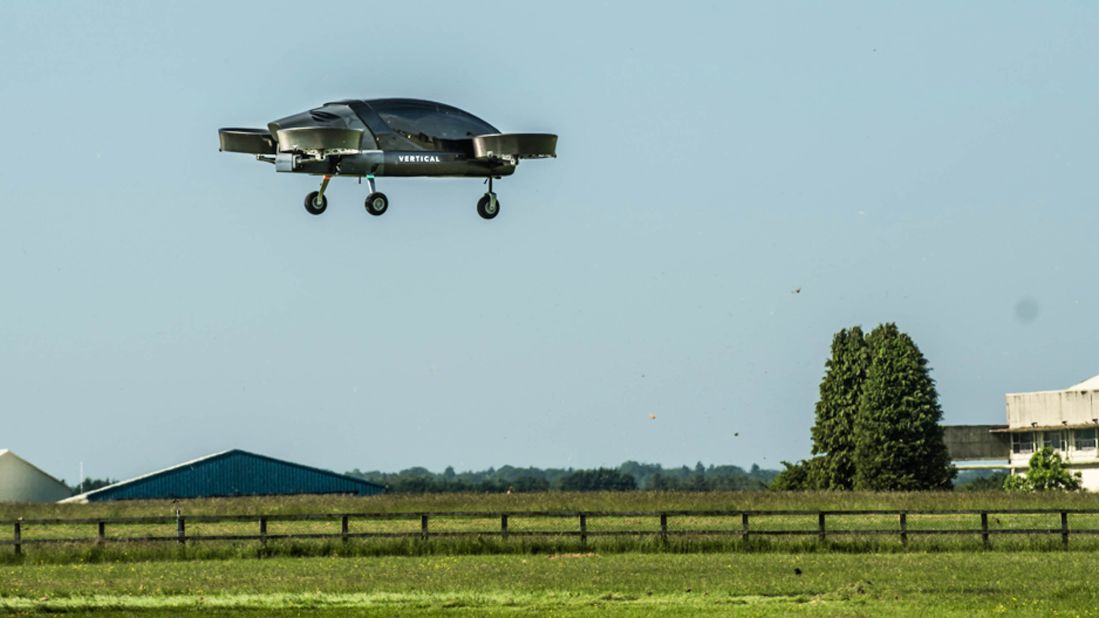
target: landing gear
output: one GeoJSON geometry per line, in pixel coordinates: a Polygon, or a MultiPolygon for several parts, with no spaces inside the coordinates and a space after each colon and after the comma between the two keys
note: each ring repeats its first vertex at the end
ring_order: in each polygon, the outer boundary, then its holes
{"type": "Polygon", "coordinates": [[[477,212],[483,219],[490,220],[496,217],[499,212],[500,203],[495,193],[487,193],[477,202],[477,212]]]}
{"type": "Polygon", "coordinates": [[[375,216],[379,216],[385,213],[388,207],[388,199],[384,193],[378,192],[375,189],[374,176],[367,176],[367,181],[370,192],[365,200],[364,205],[368,213],[375,216]]]}
{"type": "Polygon", "coordinates": [[[484,220],[491,220],[497,216],[501,205],[492,187],[492,177],[489,177],[487,181],[489,186],[489,191],[477,202],[477,212],[484,220]]]}
{"type": "Polygon", "coordinates": [[[327,208],[327,199],[324,194],[331,178],[330,176],[324,176],[321,186],[319,191],[310,192],[306,197],[304,203],[305,208],[311,215],[321,215],[327,208]]]}
{"type": "MultiPolygon", "coordinates": [[[[387,212],[389,204],[387,196],[383,193],[377,191],[373,174],[365,177],[369,192],[363,203],[366,210],[371,216],[379,216],[387,212]]],[[[486,179],[488,190],[478,201],[476,207],[478,215],[483,219],[488,220],[494,219],[499,213],[502,204],[493,189],[493,176],[486,179]]],[[[318,191],[311,192],[305,197],[304,204],[305,209],[312,215],[320,215],[326,211],[328,203],[325,193],[331,179],[332,175],[324,175],[318,191]]]]}
{"type": "Polygon", "coordinates": [[[384,193],[376,192],[368,195],[365,201],[365,207],[368,213],[372,215],[379,216],[385,213],[388,207],[388,200],[384,193]]]}
{"type": "Polygon", "coordinates": [[[312,215],[319,215],[326,211],[327,205],[327,199],[317,191],[315,191],[308,194],[307,195],[304,202],[305,209],[312,215]]]}

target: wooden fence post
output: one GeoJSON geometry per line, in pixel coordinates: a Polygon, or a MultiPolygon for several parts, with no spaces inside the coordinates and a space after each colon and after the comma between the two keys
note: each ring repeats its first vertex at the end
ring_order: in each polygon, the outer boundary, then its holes
{"type": "Polygon", "coordinates": [[[1069,539],[1068,516],[1067,511],[1061,511],[1060,515],[1061,523],[1061,533],[1062,545],[1066,550],[1068,547],[1069,539]]]}
{"type": "Polygon", "coordinates": [[[21,520],[14,522],[13,536],[14,538],[14,552],[16,556],[21,555],[22,551],[21,535],[21,520]]]}
{"type": "Polygon", "coordinates": [[[341,541],[346,544],[349,540],[349,519],[348,515],[343,515],[341,518],[341,541]]]}
{"type": "Polygon", "coordinates": [[[661,536],[662,544],[666,547],[668,543],[668,536],[667,513],[660,513],[660,532],[661,536]]]}
{"type": "Polygon", "coordinates": [[[742,541],[746,543],[749,539],[749,512],[742,512],[742,524],[741,535],[742,541]]]}
{"type": "Polygon", "coordinates": [[[580,536],[580,540],[582,545],[586,545],[587,541],[587,518],[585,513],[579,513],[580,536]]]}
{"type": "Polygon", "coordinates": [[[501,516],[500,524],[501,528],[501,538],[506,541],[509,535],[508,528],[508,514],[504,512],[501,516]]]}
{"type": "Polygon", "coordinates": [[[185,518],[181,515],[177,517],[177,536],[179,544],[185,544],[186,540],[185,523],[185,518]]]}
{"type": "Polygon", "coordinates": [[[988,513],[985,511],[981,511],[981,533],[983,545],[986,549],[990,547],[988,519],[988,513]]]}
{"type": "Polygon", "coordinates": [[[825,523],[826,519],[826,515],[824,511],[820,511],[818,514],[818,540],[823,543],[826,539],[826,527],[825,523]]]}
{"type": "Polygon", "coordinates": [[[102,520],[97,522],[97,543],[102,545],[105,541],[105,532],[106,522],[102,520]]]}
{"type": "Polygon", "coordinates": [[[260,516],[259,521],[259,535],[261,544],[266,544],[267,538],[267,516],[260,516]]]}
{"type": "Polygon", "coordinates": [[[421,536],[422,540],[428,540],[429,536],[428,525],[428,514],[421,514],[421,536]]]}
{"type": "Polygon", "coordinates": [[[907,546],[908,542],[907,523],[907,513],[904,511],[900,511],[900,535],[902,546],[907,546]]]}

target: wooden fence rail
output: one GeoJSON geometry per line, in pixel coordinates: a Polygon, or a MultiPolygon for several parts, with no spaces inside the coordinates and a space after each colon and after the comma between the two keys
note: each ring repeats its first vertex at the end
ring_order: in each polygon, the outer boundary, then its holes
{"type": "Polygon", "coordinates": [[[912,535],[979,535],[984,547],[990,548],[992,535],[1060,535],[1061,544],[1067,549],[1071,535],[1099,535],[1099,528],[1071,528],[1069,515],[1090,515],[1099,517],[1099,509],[990,509],[986,510],[826,510],[590,511],[429,512],[227,515],[208,515],[152,517],[18,519],[0,522],[0,526],[11,526],[11,540],[0,540],[0,545],[10,544],[18,556],[26,545],[98,543],[172,542],[257,541],[264,543],[274,540],[338,539],[346,543],[353,539],[415,538],[425,541],[435,538],[470,537],[528,538],[535,537],[576,537],[584,545],[590,537],[657,537],[666,546],[670,537],[717,536],[738,537],[746,543],[753,536],[789,537],[793,536],[814,537],[821,543],[838,536],[897,536],[902,545],[907,545],[912,535]],[[912,515],[930,517],[979,517],[979,528],[912,528],[910,519],[912,515]],[[1021,516],[1036,516],[1059,516],[1059,525],[1047,527],[992,527],[988,520],[992,516],[1021,516]],[[431,519],[498,519],[500,528],[492,530],[431,530],[431,519]],[[188,534],[188,524],[242,523],[257,522],[257,534],[188,534]],[[289,533],[273,534],[268,531],[269,522],[338,522],[339,527],[331,532],[289,533]],[[616,518],[651,518],[654,524],[652,529],[614,530],[589,529],[589,521],[616,518]],[[416,521],[420,523],[419,531],[351,531],[351,521],[416,521]],[[834,527],[837,517],[896,517],[897,527],[860,529],[834,527]],[[95,536],[54,538],[27,537],[27,529],[94,526],[95,536]],[[513,524],[518,519],[572,519],[577,528],[552,530],[516,530],[513,524]],[[676,518],[740,520],[740,527],[712,528],[673,527],[676,518]],[[165,526],[165,533],[134,536],[109,536],[108,526],[165,526]],[[806,517],[803,528],[765,528],[754,522],[770,517],[806,517]],[[167,533],[172,523],[176,534],[167,533]],[[816,527],[807,524],[814,516],[816,527]]]}

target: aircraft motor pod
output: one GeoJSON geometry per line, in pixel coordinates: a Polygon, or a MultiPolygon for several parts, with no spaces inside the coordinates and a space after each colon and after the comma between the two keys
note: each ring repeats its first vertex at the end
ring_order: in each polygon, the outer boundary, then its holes
{"type": "Polygon", "coordinates": [[[276,153],[276,139],[265,129],[243,128],[224,128],[219,130],[219,150],[223,152],[233,152],[260,155],[270,155],[276,153]]]}
{"type": "Polygon", "coordinates": [[[485,179],[489,189],[477,203],[477,212],[484,220],[496,218],[501,204],[493,189],[493,180],[512,175],[521,160],[556,157],[557,135],[545,133],[502,133],[483,120],[455,107],[431,101],[395,98],[336,101],[268,123],[267,129],[227,128],[219,130],[220,151],[252,154],[257,159],[273,164],[278,172],[311,174],[323,177],[320,189],[307,194],[304,205],[309,214],[319,215],[327,209],[326,187],[334,176],[348,176],[365,180],[369,191],[363,206],[370,215],[379,216],[388,210],[389,198],[376,190],[375,178],[384,176],[471,177],[485,179]]]}
{"type": "Polygon", "coordinates": [[[361,151],[360,144],[363,132],[361,129],[353,129],[322,127],[297,127],[276,131],[279,153],[298,153],[308,155],[315,158],[326,158],[332,156],[355,154],[361,151]]]}
{"type": "Polygon", "coordinates": [[[556,148],[557,136],[552,134],[530,133],[502,133],[476,136],[472,138],[475,156],[479,158],[508,157],[523,159],[552,158],[556,157],[556,148]]]}

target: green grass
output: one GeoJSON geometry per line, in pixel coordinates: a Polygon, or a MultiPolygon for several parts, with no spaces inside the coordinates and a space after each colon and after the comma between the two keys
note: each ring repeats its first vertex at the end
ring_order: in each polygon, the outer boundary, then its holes
{"type": "MultiPolygon", "coordinates": [[[[337,540],[248,542],[28,545],[18,559],[8,547],[0,547],[0,613],[23,615],[46,613],[134,615],[268,615],[273,613],[323,615],[565,615],[780,616],[795,615],[864,616],[1099,615],[1099,590],[1089,578],[1099,535],[1073,536],[1068,551],[1062,551],[1059,536],[994,535],[991,551],[983,551],[979,535],[912,537],[907,548],[892,534],[875,537],[831,537],[822,544],[812,537],[754,537],[746,544],[737,537],[672,537],[666,546],[655,535],[638,538],[591,537],[583,547],[576,538],[466,538],[337,540]]],[[[1038,508],[1099,509],[1099,496],[1084,494],[1012,495],[1000,493],[636,493],[493,495],[459,494],[420,496],[254,498],[181,502],[184,515],[447,512],[466,511],[855,510],[860,509],[952,510],[1038,508]]],[[[0,505],[0,519],[171,516],[176,505],[164,502],[129,502],[82,505],[0,505]]],[[[992,515],[989,523],[993,529],[1059,528],[1058,515],[992,515]]],[[[908,516],[909,529],[977,528],[980,519],[974,515],[908,516]]],[[[862,515],[829,518],[829,530],[860,528],[896,530],[896,516],[862,515]]],[[[498,518],[432,517],[431,531],[498,530],[498,518]]],[[[660,529],[657,517],[589,518],[588,530],[660,529]]],[[[95,525],[26,526],[25,539],[72,536],[94,539],[95,525]]],[[[419,518],[395,520],[351,520],[351,531],[419,532],[419,518]]],[[[715,519],[679,516],[669,518],[669,529],[740,529],[739,517],[715,519]]],[[[257,522],[188,522],[188,534],[253,534],[257,522]]],[[[776,530],[816,530],[816,516],[754,517],[751,525],[776,530]]],[[[339,519],[318,522],[271,521],[268,533],[339,532],[339,519]]],[[[576,530],[576,518],[542,519],[514,517],[509,530],[576,530]]],[[[173,534],[175,525],[108,525],[107,535],[173,534]]],[[[1072,516],[1072,528],[1099,529],[1099,516],[1072,516]]]]}
{"type": "MultiPolygon", "coordinates": [[[[716,530],[739,533],[740,516],[712,518],[673,514],[667,522],[672,535],[665,545],[658,536],[659,520],[657,516],[588,517],[588,530],[593,534],[585,545],[574,536],[522,537],[518,533],[536,531],[577,532],[577,517],[510,517],[509,530],[516,535],[504,541],[499,534],[500,518],[445,516],[448,511],[548,511],[805,510],[850,510],[865,509],[950,510],[1036,508],[1099,509],[1099,496],[1089,494],[921,493],[791,493],[767,492],[685,493],[638,492],[622,493],[551,493],[537,494],[453,494],[359,498],[339,496],[304,496],[183,501],[178,504],[160,501],[102,503],[83,505],[0,505],[0,520],[50,518],[74,519],[155,516],[170,519],[158,524],[108,524],[107,537],[174,536],[175,524],[170,518],[177,505],[186,516],[331,514],[346,513],[444,513],[430,518],[431,533],[484,531],[484,537],[435,537],[426,542],[413,538],[352,540],[346,544],[334,539],[257,542],[190,542],[184,548],[173,542],[93,544],[97,531],[95,524],[25,524],[21,530],[25,541],[65,538],[85,539],[83,543],[68,545],[24,545],[24,556],[16,557],[10,546],[0,546],[0,563],[36,563],[257,558],[276,556],[347,556],[465,554],[537,554],[584,551],[670,553],[713,552],[853,552],[963,551],[982,549],[978,515],[908,515],[909,545],[900,544],[897,515],[842,515],[828,518],[828,531],[867,529],[891,532],[874,537],[833,534],[823,544],[816,540],[817,515],[752,516],[751,529],[811,532],[806,536],[768,537],[754,534],[746,544],[737,534],[729,536],[674,536],[681,531],[716,530]],[[599,537],[598,532],[645,530],[649,535],[624,537],[599,537]],[[918,535],[919,530],[969,530],[966,535],[918,535]]],[[[397,519],[351,519],[350,532],[419,535],[419,516],[397,519]]],[[[1060,549],[1060,535],[993,535],[992,549],[1017,551],[1060,549]]],[[[1058,514],[992,515],[988,521],[993,531],[1029,528],[1058,529],[1060,525],[1058,514]]],[[[253,535],[258,533],[257,519],[238,522],[205,522],[189,520],[187,535],[253,535]]],[[[269,521],[268,534],[338,534],[339,518],[318,521],[269,521]]],[[[1099,549],[1099,534],[1072,536],[1071,550],[1094,551],[1099,549]]],[[[1070,529],[1099,530],[1099,515],[1071,515],[1070,529]]]]}
{"type": "Polygon", "coordinates": [[[592,616],[610,611],[616,615],[673,615],[782,616],[794,614],[850,616],[925,616],[1035,615],[1092,616],[1099,615],[1099,589],[1091,584],[1092,556],[1085,553],[913,553],[881,554],[598,554],[325,558],[5,566],[0,568],[0,611],[18,614],[48,612],[85,613],[107,610],[131,615],[234,613],[263,615],[278,611],[342,615],[352,610],[380,615],[424,614],[592,616]]]}
{"type": "MultiPolygon", "coordinates": [[[[338,513],[351,512],[385,513],[431,511],[535,511],[542,510],[595,511],[634,510],[638,511],[743,509],[764,510],[797,509],[908,509],[1086,508],[1099,509],[1099,493],[1053,493],[1011,494],[1003,492],[760,492],[554,492],[523,494],[472,494],[386,495],[370,497],[330,496],[301,496],[187,500],[177,504],[186,515],[338,513]]],[[[0,519],[64,517],[75,518],[173,515],[176,504],[169,501],[127,501],[83,504],[0,504],[0,519]]]]}

